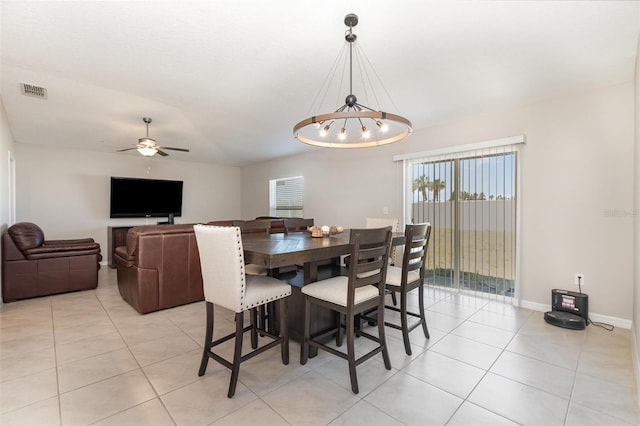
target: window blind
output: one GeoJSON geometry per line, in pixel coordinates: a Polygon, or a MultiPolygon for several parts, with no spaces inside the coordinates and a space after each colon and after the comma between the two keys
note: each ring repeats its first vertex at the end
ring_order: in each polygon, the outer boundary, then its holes
{"type": "Polygon", "coordinates": [[[301,176],[270,180],[270,215],[276,217],[304,217],[304,178],[301,176]]]}

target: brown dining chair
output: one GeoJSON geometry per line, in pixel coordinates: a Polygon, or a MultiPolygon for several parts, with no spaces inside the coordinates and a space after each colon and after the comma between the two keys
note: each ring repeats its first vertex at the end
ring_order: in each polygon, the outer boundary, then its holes
{"type": "MultiPolygon", "coordinates": [[[[376,228],[388,226],[392,226],[392,232],[400,232],[400,220],[397,218],[376,218],[368,217],[364,219],[366,223],[365,228],[376,228]]],[[[390,264],[395,265],[400,265],[402,258],[402,247],[397,247],[395,246],[391,248],[390,255],[390,264]]]]}
{"type": "Polygon", "coordinates": [[[255,220],[233,220],[233,226],[238,226],[243,234],[260,233],[269,234],[269,230],[271,226],[271,220],[267,219],[257,219],[255,220]]]}
{"type": "Polygon", "coordinates": [[[282,281],[266,276],[253,276],[245,274],[242,238],[240,228],[236,227],[220,227],[196,224],[194,228],[200,259],[206,308],[206,333],[202,357],[198,375],[203,376],[210,357],[231,370],[231,378],[227,397],[232,398],[235,392],[241,363],[275,346],[280,345],[282,361],[286,366],[289,362],[289,348],[286,299],[291,293],[291,287],[282,281]],[[265,304],[278,301],[280,312],[280,335],[276,335],[258,326],[257,309],[265,304]],[[235,312],[236,332],[214,339],[214,305],[229,309],[235,312]],[[235,338],[233,361],[229,361],[213,351],[215,346],[235,338]],[[243,335],[247,330],[251,332],[251,351],[242,356],[243,335]],[[272,339],[265,345],[258,348],[258,335],[272,339]],[[244,327],[244,311],[250,311],[251,325],[244,327]]]}
{"type": "MultiPolygon", "coordinates": [[[[377,228],[387,226],[392,226],[392,232],[398,232],[399,230],[400,222],[398,218],[380,218],[369,217],[365,218],[365,228],[377,228]]],[[[390,265],[400,265],[402,258],[402,248],[400,247],[393,246],[390,251],[390,265]]],[[[394,305],[397,305],[396,293],[391,292],[392,300],[394,305]]]]}
{"type": "MultiPolygon", "coordinates": [[[[314,226],[314,218],[307,219],[303,218],[284,218],[285,234],[289,234],[306,232],[310,226],[314,226]]],[[[294,271],[303,269],[303,264],[293,265],[293,272],[294,271]]],[[[290,268],[286,268],[281,271],[290,272],[292,269],[290,268]]]]}
{"type": "Polygon", "coordinates": [[[409,333],[421,324],[425,338],[430,339],[424,312],[424,268],[431,231],[431,223],[405,225],[405,241],[403,257],[401,266],[388,266],[386,280],[386,289],[400,296],[400,307],[386,305],[385,308],[400,313],[400,324],[385,322],[385,325],[402,331],[406,355],[412,355],[409,338],[409,333]],[[418,288],[419,308],[418,313],[408,311],[407,304],[408,293],[418,288]],[[408,326],[408,316],[417,317],[419,321],[408,326]]]}
{"type": "Polygon", "coordinates": [[[304,297],[304,338],[301,350],[301,364],[307,364],[310,346],[314,346],[347,360],[349,369],[352,391],[357,394],[359,390],[356,372],[356,366],[381,352],[386,370],[391,368],[385,337],[384,316],[385,285],[391,236],[391,227],[372,229],[352,229],[350,234],[351,258],[349,265],[348,276],[337,276],[306,285],[301,290],[304,297]],[[324,331],[317,335],[310,335],[310,312],[312,303],[332,310],[337,313],[337,319],[346,315],[347,354],[324,344],[326,339],[339,334],[341,327],[340,320],[336,321],[336,328],[328,332],[324,331]],[[358,335],[376,342],[377,346],[365,354],[357,358],[355,352],[355,335],[354,328],[356,315],[376,308],[379,314],[378,321],[378,337],[362,331],[358,335]]]}
{"type": "Polygon", "coordinates": [[[307,231],[309,227],[314,226],[314,218],[307,219],[303,218],[284,218],[285,234],[307,231]]]}
{"type": "MultiPolygon", "coordinates": [[[[239,227],[242,234],[263,234],[268,235],[271,221],[268,219],[257,219],[255,220],[233,220],[233,226],[239,227]]],[[[268,269],[262,266],[254,264],[245,264],[245,273],[249,275],[268,275],[268,269]]]]}

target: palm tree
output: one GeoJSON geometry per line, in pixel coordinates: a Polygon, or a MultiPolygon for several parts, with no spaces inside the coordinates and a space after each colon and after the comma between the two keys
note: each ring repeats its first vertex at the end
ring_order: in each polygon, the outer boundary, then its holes
{"type": "Polygon", "coordinates": [[[429,182],[429,188],[434,194],[434,202],[438,202],[439,200],[439,192],[446,188],[446,182],[439,179],[434,179],[434,181],[433,182],[429,182]]]}
{"type": "Polygon", "coordinates": [[[428,197],[427,190],[430,189],[431,182],[426,175],[421,175],[413,181],[412,187],[413,191],[419,191],[422,195],[424,202],[428,201],[428,197]]]}

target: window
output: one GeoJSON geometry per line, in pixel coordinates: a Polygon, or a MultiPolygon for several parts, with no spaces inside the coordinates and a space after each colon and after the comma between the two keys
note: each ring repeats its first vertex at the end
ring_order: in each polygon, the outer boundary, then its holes
{"type": "Polygon", "coordinates": [[[270,180],[270,215],[276,217],[304,217],[303,207],[304,205],[304,178],[301,176],[294,177],[270,180]]]}
{"type": "Polygon", "coordinates": [[[522,136],[461,147],[457,152],[452,150],[408,155],[404,158],[395,158],[404,160],[405,180],[405,220],[412,223],[429,222],[433,225],[425,274],[426,283],[511,298],[515,295],[517,272],[517,181],[518,148],[525,138],[522,136]]]}

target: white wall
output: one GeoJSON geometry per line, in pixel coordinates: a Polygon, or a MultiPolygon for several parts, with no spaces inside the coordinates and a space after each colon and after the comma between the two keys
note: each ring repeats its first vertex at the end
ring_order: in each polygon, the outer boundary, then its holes
{"type": "MultiPolygon", "coordinates": [[[[384,217],[383,209],[386,205],[389,210],[388,217],[400,217],[402,209],[402,192],[397,183],[402,173],[402,166],[390,163],[394,151],[385,146],[374,149],[344,150],[314,149],[311,154],[284,158],[280,160],[242,167],[242,211],[245,219],[267,214],[269,210],[269,180],[300,175],[304,176],[305,194],[305,205],[304,216],[315,219],[317,225],[341,225],[346,227],[365,226],[365,217],[384,217]]],[[[294,140],[290,143],[301,143],[294,140]]]]}
{"type": "Polygon", "coordinates": [[[392,155],[415,152],[524,134],[527,140],[522,159],[522,239],[522,297],[526,306],[540,308],[550,305],[550,293],[553,288],[578,289],[572,285],[574,272],[585,273],[585,292],[590,295],[590,312],[626,320],[628,326],[632,316],[633,244],[632,215],[628,214],[633,208],[634,84],[630,83],[524,106],[492,110],[450,123],[417,131],[405,141],[384,147],[350,150],[317,149],[310,153],[244,167],[242,171],[242,212],[249,217],[264,213],[268,207],[268,179],[299,175],[305,176],[305,217],[314,217],[317,223],[350,227],[364,225],[365,216],[383,216],[383,207],[388,206],[390,217],[402,217],[401,165],[392,161],[392,155]]]}
{"type": "Polygon", "coordinates": [[[177,161],[166,158],[147,158],[134,154],[105,153],[68,149],[53,149],[47,146],[15,143],[17,184],[17,222],[26,221],[38,224],[44,230],[46,239],[59,239],[92,237],[102,245],[103,260],[107,260],[107,226],[153,224],[166,218],[139,219],[109,219],[110,176],[184,180],[182,216],[175,218],[176,223],[188,223],[240,218],[240,169],[235,167],[177,161]]]}

